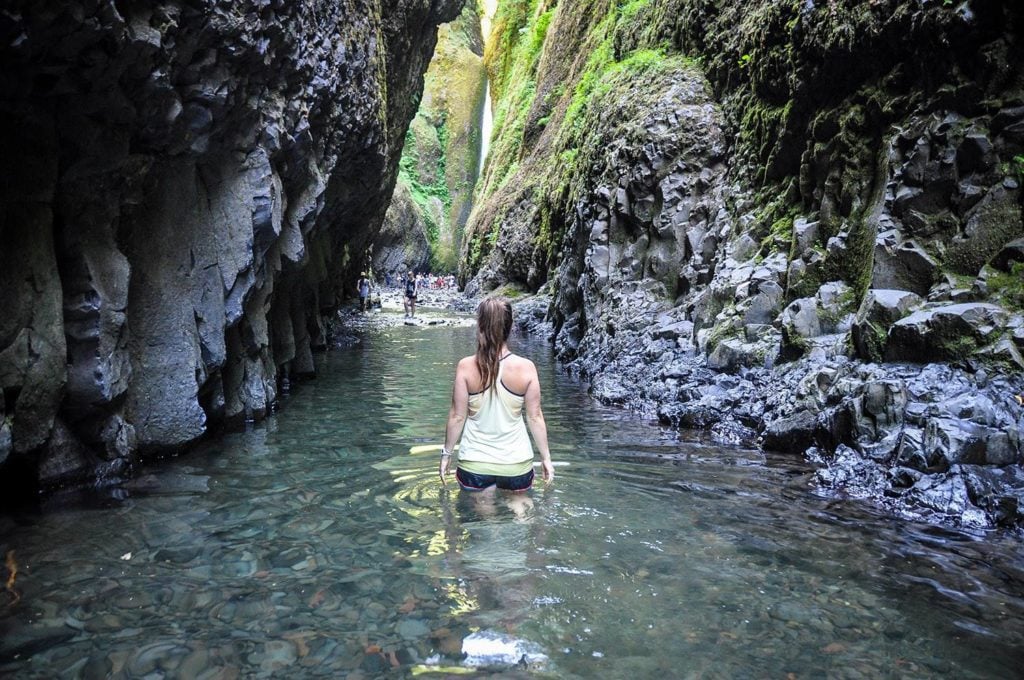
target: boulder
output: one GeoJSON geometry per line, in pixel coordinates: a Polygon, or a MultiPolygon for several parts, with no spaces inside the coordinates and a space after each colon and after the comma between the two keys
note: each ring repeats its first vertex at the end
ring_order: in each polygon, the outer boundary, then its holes
{"type": "Polygon", "coordinates": [[[959,466],[945,474],[923,475],[904,495],[902,500],[926,516],[934,515],[967,526],[983,526],[987,524],[985,514],[971,502],[969,490],[959,466]]]}
{"type": "Polygon", "coordinates": [[[955,361],[967,357],[991,338],[996,330],[1004,325],[1008,318],[1007,312],[999,306],[985,303],[964,303],[919,310],[893,324],[886,343],[885,358],[889,361],[905,361],[922,363],[934,361],[955,361]]]}
{"type": "Polygon", "coordinates": [[[956,152],[956,162],[959,175],[963,177],[975,173],[984,173],[991,169],[995,162],[995,157],[992,143],[984,134],[976,133],[970,133],[964,137],[956,152]]]}
{"type": "Polygon", "coordinates": [[[793,229],[793,234],[795,249],[795,254],[800,255],[807,251],[817,242],[819,233],[819,222],[815,221],[808,221],[803,218],[798,218],[794,220],[793,229]]]}
{"type": "Polygon", "coordinates": [[[1004,245],[1003,247],[990,262],[991,266],[1002,271],[1007,272],[1011,272],[1011,264],[1015,262],[1024,262],[1024,238],[1019,238],[1004,245]]]}
{"type": "Polygon", "coordinates": [[[1016,462],[1020,458],[1019,443],[1005,431],[952,418],[930,418],[926,425],[924,433],[923,446],[925,457],[932,469],[947,469],[953,465],[961,463],[981,465],[1006,465],[1016,462]]]}
{"type": "Polygon", "coordinates": [[[767,427],[762,434],[761,445],[767,450],[795,453],[801,453],[814,445],[818,424],[816,415],[809,410],[805,409],[799,411],[792,415],[774,420],[767,427]]]}
{"type": "Polygon", "coordinates": [[[999,526],[1018,527],[1024,525],[1024,471],[1018,466],[1010,466],[999,468],[985,466],[963,465],[962,470],[967,490],[973,503],[984,510],[999,526]]]}
{"type": "Polygon", "coordinates": [[[871,289],[866,294],[856,315],[852,328],[852,339],[855,351],[858,357],[865,361],[878,362],[883,358],[889,328],[916,308],[923,304],[923,300],[916,294],[908,291],[885,289],[871,289]]]}
{"type": "Polygon", "coordinates": [[[719,342],[708,356],[707,361],[707,367],[717,371],[732,373],[744,368],[762,366],[773,360],[774,349],[776,344],[769,339],[762,342],[745,342],[739,338],[734,337],[725,339],[719,342]]]}
{"type": "Polygon", "coordinates": [[[1018,190],[1008,190],[1002,185],[990,190],[980,202],[968,214],[962,234],[947,245],[945,263],[954,271],[963,275],[974,276],[985,263],[1001,252],[1006,243],[1021,235],[1022,215],[1018,190]]]}
{"type": "Polygon", "coordinates": [[[927,295],[939,272],[939,264],[920,246],[912,240],[903,242],[897,245],[892,244],[880,235],[875,247],[871,287],[879,289],[895,289],[911,291],[922,296],[927,295]]]}
{"type": "Polygon", "coordinates": [[[803,339],[816,337],[822,334],[821,320],[818,313],[817,300],[813,298],[802,298],[793,301],[784,309],[779,318],[785,340],[792,341],[797,338],[803,339]]]}
{"type": "Polygon", "coordinates": [[[862,414],[870,418],[876,433],[882,429],[902,424],[904,412],[908,398],[906,388],[902,381],[888,380],[879,380],[865,384],[862,399],[862,414]]]}

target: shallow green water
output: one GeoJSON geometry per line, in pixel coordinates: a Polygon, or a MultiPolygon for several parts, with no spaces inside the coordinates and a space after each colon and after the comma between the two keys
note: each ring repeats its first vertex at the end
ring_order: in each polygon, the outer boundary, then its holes
{"type": "Polygon", "coordinates": [[[321,377],[296,389],[281,413],[245,432],[226,436],[186,456],[150,466],[115,500],[70,503],[0,521],[0,550],[15,552],[19,603],[0,606],[0,674],[18,677],[399,677],[463,669],[462,640],[483,630],[547,656],[523,668],[479,668],[479,675],[609,678],[1016,677],[1024,649],[1024,565],[1018,540],[997,535],[970,535],[875,515],[869,507],[815,496],[800,462],[704,444],[593,403],[574,381],[559,372],[543,343],[518,343],[540,368],[554,459],[568,462],[551,488],[538,483],[527,504],[475,501],[437,483],[434,455],[409,456],[408,447],[441,437],[454,361],[473,350],[471,328],[399,328],[369,334],[364,345],[320,358],[321,377]]]}

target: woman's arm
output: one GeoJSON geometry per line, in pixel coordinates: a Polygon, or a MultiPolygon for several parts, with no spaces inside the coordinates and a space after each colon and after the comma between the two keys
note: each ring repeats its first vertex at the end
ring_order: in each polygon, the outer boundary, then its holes
{"type": "Polygon", "coordinates": [[[466,377],[465,358],[457,366],[452,392],[452,400],[446,425],[445,440],[439,467],[439,474],[443,484],[449,471],[451,459],[450,453],[461,436],[468,412],[468,388],[466,377]]]}
{"type": "Polygon", "coordinates": [[[526,389],[525,400],[527,424],[536,446],[540,453],[544,480],[549,482],[554,479],[554,469],[551,459],[548,442],[546,424],[541,407],[541,393],[539,379],[535,367],[531,361],[529,382],[526,389]]]}

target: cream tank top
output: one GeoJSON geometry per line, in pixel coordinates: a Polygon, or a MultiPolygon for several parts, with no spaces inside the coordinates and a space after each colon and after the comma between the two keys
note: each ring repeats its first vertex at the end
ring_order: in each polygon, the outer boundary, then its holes
{"type": "Polygon", "coordinates": [[[468,406],[469,414],[462,436],[459,454],[459,460],[505,465],[519,463],[533,458],[533,450],[522,414],[525,397],[512,392],[502,383],[503,359],[499,366],[498,373],[493,388],[469,395],[468,406]]]}

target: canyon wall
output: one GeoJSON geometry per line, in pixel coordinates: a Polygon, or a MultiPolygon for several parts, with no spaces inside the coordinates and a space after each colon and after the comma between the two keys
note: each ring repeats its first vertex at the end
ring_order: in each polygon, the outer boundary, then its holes
{"type": "Polygon", "coordinates": [[[398,187],[388,211],[383,232],[373,246],[373,268],[376,276],[381,279],[385,272],[403,276],[407,270],[455,272],[464,229],[470,214],[480,155],[480,124],[486,85],[480,22],[476,6],[467,5],[455,21],[440,27],[436,49],[425,77],[423,99],[406,136],[398,179],[398,187]]]}
{"type": "Polygon", "coordinates": [[[317,0],[299,3],[277,0],[127,2],[37,0],[5,3],[0,12],[0,295],[0,473],[7,495],[80,477],[120,475],[138,456],[178,450],[222,422],[265,415],[289,380],[314,373],[312,350],[327,343],[321,317],[350,293],[368,247],[377,234],[394,184],[403,140],[418,105],[439,22],[452,20],[462,8],[458,0],[317,0]]]}
{"type": "Polygon", "coordinates": [[[1024,177],[1024,9],[1013,3],[876,0],[713,2],[706,0],[514,0],[500,5],[486,56],[498,105],[491,157],[464,245],[462,279],[470,292],[516,289],[543,294],[520,310],[526,325],[550,335],[560,359],[590,382],[595,397],[637,409],[673,426],[707,428],[716,440],[802,453],[817,467],[816,482],[829,493],[870,497],[898,512],[973,525],[1024,522],[1024,380],[1024,225],[1020,184],[1024,177]]]}

